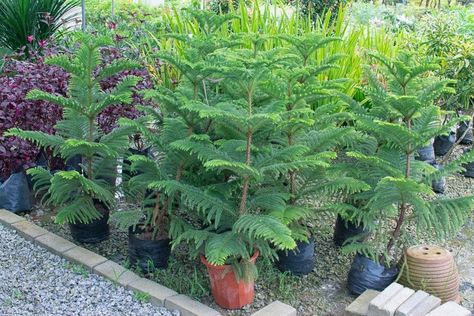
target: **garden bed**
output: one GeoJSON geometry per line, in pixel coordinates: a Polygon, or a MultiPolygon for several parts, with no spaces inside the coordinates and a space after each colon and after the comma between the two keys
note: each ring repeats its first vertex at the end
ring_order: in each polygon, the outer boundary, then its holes
{"type": "MultiPolygon", "coordinates": [[[[372,274],[369,267],[352,265],[351,276],[346,277],[353,257],[345,254],[332,241],[335,218],[365,226],[368,240],[348,239],[347,253],[365,254],[387,268],[396,265],[405,247],[434,240],[454,253],[460,267],[465,306],[472,306],[474,294],[472,259],[474,251],[473,180],[454,174],[465,163],[474,164],[474,149],[450,165],[436,166],[433,155],[421,163],[412,162],[413,155],[431,142],[452,144],[457,135],[449,132],[466,119],[445,110],[469,111],[474,103],[472,10],[450,9],[442,13],[429,9],[405,16],[412,6],[387,7],[348,5],[332,11],[326,6],[311,11],[313,0],[280,9],[288,14],[277,14],[274,4],[261,5],[261,0],[242,1],[227,8],[232,16],[222,16],[224,9],[200,10],[184,0],[189,9],[132,7],[124,0],[102,10],[99,1],[82,1],[83,33],[53,32],[66,22],[64,13],[79,4],[76,0],[56,0],[64,5],[63,13],[41,6],[45,1],[33,0],[26,11],[13,0],[0,7],[0,52],[7,47],[9,53],[0,59],[0,117],[6,117],[0,124],[0,179],[18,192],[8,179],[21,175],[28,196],[23,169],[27,169],[35,189],[57,213],[37,207],[26,218],[70,240],[101,243],[83,246],[127,267],[136,260],[128,259],[128,228],[141,225],[136,234],[156,256],[146,254],[139,257],[152,259],[156,267],[165,266],[170,252],[168,237],[180,245],[173,251],[167,270],[152,269],[145,277],[199,300],[228,315],[249,315],[277,299],[295,307],[300,315],[339,315],[353,298],[346,289],[347,278],[352,292],[361,294],[366,287],[382,289],[395,280],[396,271],[388,275],[373,273],[378,281],[357,286],[358,274],[372,274]],[[299,266],[313,272],[301,278],[279,272],[269,258],[275,253],[297,248],[313,234],[316,263],[300,260],[299,266]],[[435,198],[445,184],[438,178],[448,173],[446,197],[435,198]],[[198,258],[190,259],[189,253],[202,254],[201,260],[215,266],[207,270],[198,258]],[[31,24],[30,29],[17,27],[18,17],[31,24]],[[108,241],[107,219],[115,226],[108,241]],[[243,278],[251,283],[248,287],[240,287],[237,281],[243,278]],[[116,206],[117,191],[127,200],[116,206]],[[257,270],[261,273],[256,282],[253,301],[253,281],[257,270]],[[35,69],[37,84],[26,70],[35,69]],[[122,175],[117,182],[117,164],[121,164],[122,175]],[[243,309],[229,311],[218,308],[214,300],[222,307],[243,309]],[[59,77],[52,67],[64,68],[59,77]],[[73,233],[87,227],[88,233],[73,233]],[[252,269],[258,254],[257,269],[252,269]],[[207,271],[213,287],[211,294],[207,271]]],[[[31,206],[0,206],[13,211],[29,210],[31,206]]],[[[313,260],[312,238],[308,256],[313,260]]],[[[458,147],[454,156],[459,157],[463,148],[458,147]]]]}
{"type": "MultiPolygon", "coordinates": [[[[213,301],[210,291],[210,287],[205,268],[198,259],[190,260],[185,247],[181,247],[170,256],[169,268],[157,271],[147,277],[182,294],[186,294],[195,298],[226,315],[249,315],[275,300],[280,300],[295,307],[300,315],[333,315],[327,311],[334,311],[334,315],[343,310],[353,299],[344,288],[344,283],[350,264],[350,257],[340,254],[332,241],[332,227],[327,225],[320,227],[315,227],[316,239],[316,266],[312,274],[300,278],[281,273],[268,260],[261,260],[257,262],[259,274],[255,287],[255,300],[253,304],[237,311],[226,311],[219,308],[213,301]]],[[[84,247],[127,267],[128,235],[112,227],[110,239],[98,244],[83,244],[84,247]]],[[[55,225],[49,216],[33,216],[34,222],[63,237],[72,241],[68,228],[55,225]]]]}
{"type": "MultiPolygon", "coordinates": [[[[198,259],[189,260],[186,247],[180,247],[171,255],[169,267],[165,270],[157,270],[147,277],[182,294],[186,294],[195,298],[226,315],[249,315],[275,300],[279,300],[291,305],[297,309],[299,315],[342,315],[345,307],[354,299],[345,288],[346,277],[351,263],[351,257],[340,253],[332,240],[334,218],[321,219],[313,228],[316,241],[316,265],[312,273],[302,278],[280,273],[272,263],[266,260],[258,260],[259,277],[255,286],[255,302],[241,310],[227,311],[220,308],[215,304],[211,295],[205,268],[198,259]]],[[[474,302],[474,268],[472,264],[474,260],[474,214],[460,233],[452,240],[446,242],[444,246],[453,251],[460,270],[461,280],[460,290],[463,297],[462,306],[472,309],[474,302]]],[[[127,234],[112,227],[110,239],[95,245],[87,244],[83,246],[112,260],[123,265],[127,266],[127,258],[128,244],[127,234]]],[[[474,179],[466,178],[460,175],[447,178],[446,195],[453,196],[461,196],[474,193],[474,179]]],[[[67,239],[72,240],[68,228],[55,225],[50,214],[38,208],[27,217],[51,231],[67,239]]],[[[455,156],[462,152],[462,146],[455,150],[455,156]]]]}

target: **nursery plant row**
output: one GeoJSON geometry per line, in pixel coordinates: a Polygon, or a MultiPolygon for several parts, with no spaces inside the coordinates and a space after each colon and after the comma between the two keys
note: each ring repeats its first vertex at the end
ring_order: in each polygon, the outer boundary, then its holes
{"type": "MultiPolygon", "coordinates": [[[[268,35],[252,31],[230,32],[239,20],[235,16],[192,10],[188,14],[194,34],[170,32],[149,41],[146,61],[111,48],[115,43],[111,36],[83,33],[73,35],[77,42],[68,53],[51,50],[46,58],[36,56],[52,73],[68,82],[60,91],[48,84],[28,91],[24,102],[58,108],[58,118],[46,128],[21,129],[14,124],[1,136],[13,142],[28,142],[33,150],[41,149],[45,160],[27,171],[38,199],[53,210],[58,224],[68,224],[73,237],[80,242],[93,243],[108,239],[110,222],[129,233],[130,263],[146,272],[150,267],[165,268],[176,246],[185,243],[191,257],[198,257],[207,268],[215,301],[223,308],[236,309],[251,303],[254,298],[255,261],[262,257],[273,259],[279,269],[298,275],[312,273],[314,266],[314,240],[310,227],[324,212],[338,215],[335,238],[342,251],[356,255],[348,276],[348,289],[356,295],[368,289],[382,290],[396,279],[403,266],[404,250],[416,242],[417,234],[429,232],[433,242],[453,235],[472,213],[474,197],[449,198],[444,196],[444,177],[457,173],[473,176],[474,151],[468,150],[458,159],[448,159],[456,143],[472,144],[471,116],[462,115],[444,101],[457,94],[455,81],[441,77],[440,66],[435,59],[421,57],[405,48],[388,53],[364,52],[361,80],[357,85],[341,76],[344,56],[332,53],[345,39],[315,31],[268,35]],[[117,212],[118,194],[129,208],[117,212]],[[118,165],[123,169],[118,182],[118,165]],[[152,75],[143,73],[144,65],[152,75]]],[[[458,284],[438,295],[450,300],[457,292],[458,284]]]]}

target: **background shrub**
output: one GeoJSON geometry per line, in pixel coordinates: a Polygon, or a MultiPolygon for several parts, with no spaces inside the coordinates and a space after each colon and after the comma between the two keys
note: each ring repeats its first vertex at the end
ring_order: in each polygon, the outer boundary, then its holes
{"type": "MultiPolygon", "coordinates": [[[[152,101],[146,100],[141,96],[140,91],[153,88],[153,82],[147,70],[145,68],[137,70],[132,70],[124,71],[101,82],[102,89],[106,91],[114,88],[124,77],[132,75],[143,79],[136,85],[132,94],[133,100],[131,104],[122,104],[110,106],[101,113],[98,118],[99,125],[104,132],[108,133],[117,126],[117,122],[119,118],[124,117],[132,119],[136,118],[142,114],[136,109],[135,105],[152,105],[152,101]]],[[[102,66],[109,64],[118,59],[124,57],[120,50],[114,48],[109,48],[102,50],[102,66]]]]}
{"type": "Polygon", "coordinates": [[[54,133],[53,126],[61,116],[61,108],[48,102],[24,100],[27,92],[34,88],[41,89],[57,95],[65,95],[67,87],[68,74],[62,70],[56,67],[45,65],[41,59],[34,61],[20,61],[11,59],[6,61],[0,80],[0,177],[4,178],[9,176],[15,169],[33,164],[39,152],[37,148],[29,142],[13,137],[6,137],[2,134],[10,128],[17,127],[26,130],[35,130],[50,133],[54,133]]]}
{"type": "MultiPolygon", "coordinates": [[[[211,0],[208,5],[210,10],[211,10],[217,13],[227,13],[231,10],[230,6],[232,5],[234,10],[238,8],[240,1],[241,0],[211,0]]],[[[247,0],[248,1],[244,1],[247,5],[251,2],[247,0]]]]}
{"type": "Polygon", "coordinates": [[[306,16],[310,16],[312,20],[316,20],[330,10],[333,14],[333,19],[337,14],[339,6],[347,4],[347,0],[297,0],[292,2],[299,6],[302,13],[306,16]]]}
{"type": "Polygon", "coordinates": [[[79,0],[2,0],[0,3],[0,45],[15,51],[24,47],[28,51],[32,47],[37,48],[43,46],[45,41],[57,33],[59,29],[74,19],[74,17],[65,15],[74,7],[79,5],[79,0]]]}

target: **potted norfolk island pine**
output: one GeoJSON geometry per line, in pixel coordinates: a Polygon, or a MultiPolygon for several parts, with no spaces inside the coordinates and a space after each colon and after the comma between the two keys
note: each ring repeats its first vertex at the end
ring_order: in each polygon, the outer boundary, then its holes
{"type": "Polygon", "coordinates": [[[206,56],[212,53],[219,45],[212,33],[230,18],[225,16],[217,16],[204,11],[200,12],[189,11],[198,20],[199,30],[207,30],[202,34],[190,38],[169,34],[168,36],[184,47],[179,55],[163,52],[157,53],[157,57],[178,71],[182,76],[176,87],[157,86],[154,90],[145,91],[145,98],[153,100],[155,104],[160,104],[159,108],[139,107],[146,115],[135,120],[121,119],[120,125],[129,128],[140,137],[140,141],[149,146],[145,156],[137,151],[132,151],[133,155],[127,156],[127,175],[123,187],[127,200],[134,201],[135,208],[114,213],[111,220],[123,230],[129,230],[129,259],[131,264],[140,267],[143,272],[150,272],[156,268],[166,268],[171,250],[171,241],[181,234],[189,221],[196,222],[191,213],[187,214],[179,193],[165,191],[160,184],[165,181],[174,181],[182,185],[207,185],[215,182],[216,176],[202,168],[202,163],[188,152],[180,148],[179,143],[199,135],[204,135],[209,132],[210,122],[201,118],[197,112],[187,108],[190,104],[212,100],[214,85],[204,81],[217,70],[212,64],[206,61],[206,56]]]}
{"type": "MultiPolygon", "coordinates": [[[[129,166],[124,168],[128,170],[128,174],[124,176],[123,191],[125,194],[125,198],[133,208],[112,213],[111,220],[118,228],[128,232],[128,244],[129,262],[131,266],[140,268],[142,272],[147,273],[153,272],[156,268],[166,268],[171,251],[169,232],[170,218],[169,197],[149,189],[148,186],[152,181],[162,178],[164,161],[149,154],[146,155],[136,154],[127,158],[129,166]]],[[[120,123],[123,125],[144,123],[151,115],[141,118],[131,124],[132,121],[125,119],[120,123]]]]}
{"type": "Polygon", "coordinates": [[[297,244],[295,249],[288,251],[278,251],[277,267],[282,271],[288,271],[296,275],[304,275],[312,272],[315,264],[314,250],[315,242],[306,223],[317,218],[318,211],[328,208],[327,204],[364,189],[367,185],[355,179],[343,176],[332,167],[337,148],[351,144],[355,132],[353,128],[341,126],[346,117],[343,104],[334,101],[331,97],[341,86],[342,81],[319,79],[330,70],[336,68],[335,62],[337,57],[321,61],[316,60],[315,55],[318,50],[324,48],[330,43],[339,39],[313,34],[302,36],[281,36],[290,46],[288,55],[291,59],[286,60],[285,66],[277,70],[267,91],[271,94],[275,101],[281,103],[281,118],[276,129],[274,138],[282,148],[298,148],[303,152],[298,160],[292,161],[292,166],[288,166],[288,172],[283,178],[284,184],[290,197],[286,208],[270,212],[290,227],[297,244]],[[300,218],[292,218],[296,212],[301,214],[300,218]],[[314,205],[314,200],[318,200],[319,206],[314,205]]]}
{"type": "MultiPolygon", "coordinates": [[[[418,61],[408,53],[402,53],[395,59],[391,60],[379,55],[371,55],[378,63],[376,70],[366,68],[368,86],[366,91],[370,105],[366,109],[355,102],[349,101],[355,114],[356,128],[375,140],[377,145],[371,150],[347,152],[349,160],[346,166],[351,175],[365,182],[370,186],[369,190],[354,194],[352,198],[361,206],[357,208],[347,207],[356,212],[355,217],[372,234],[365,242],[348,244],[343,250],[356,254],[348,278],[348,289],[358,295],[368,288],[381,290],[395,280],[398,273],[396,265],[401,256],[403,249],[415,241],[418,234],[427,234],[431,237],[446,237],[458,230],[472,210],[474,200],[472,196],[453,198],[436,196],[431,186],[432,181],[440,178],[445,175],[463,170],[460,165],[474,158],[472,154],[466,155],[444,166],[440,171],[424,161],[414,160],[414,152],[435,136],[447,131],[457,122],[451,121],[446,125],[441,124],[441,109],[433,102],[443,93],[451,90],[448,86],[450,81],[436,78],[430,75],[437,66],[424,61],[418,61]]],[[[340,205],[341,211],[345,207],[340,205]]]]}
{"type": "MultiPolygon", "coordinates": [[[[174,144],[183,150],[193,154],[202,162],[203,168],[212,173],[223,176],[217,178],[218,182],[204,186],[186,185],[173,181],[167,181],[156,184],[169,193],[179,193],[184,204],[191,211],[201,214],[203,220],[209,225],[199,229],[189,226],[176,239],[176,244],[186,241],[200,253],[201,261],[206,265],[210,279],[212,292],[217,304],[225,308],[240,308],[252,302],[254,289],[253,280],[256,275],[255,262],[258,256],[275,256],[275,249],[291,249],[296,246],[291,230],[278,219],[268,214],[272,211],[285,208],[288,195],[282,186],[270,177],[272,173],[279,174],[293,158],[296,159],[299,151],[294,148],[285,152],[277,148],[273,148],[267,136],[280,118],[276,111],[271,111],[271,98],[266,99],[262,87],[271,80],[270,71],[275,59],[271,61],[266,54],[258,52],[254,46],[255,50],[225,49],[216,53],[216,58],[224,71],[216,76],[220,78],[223,91],[220,102],[212,106],[198,102],[188,105],[189,109],[199,114],[202,119],[213,121],[212,139],[207,135],[194,135],[188,139],[174,144]]],[[[272,58],[282,58],[273,52],[272,58]]]]}
{"type": "Polygon", "coordinates": [[[72,236],[80,242],[98,242],[107,238],[109,233],[108,219],[110,210],[115,204],[116,185],[103,180],[116,175],[110,167],[128,148],[128,129],[118,127],[106,135],[98,126],[97,117],[102,110],[114,104],[129,103],[131,100],[132,88],[140,79],[132,76],[126,77],[111,91],[103,91],[100,87],[100,81],[123,71],[135,68],[139,65],[127,60],[118,60],[101,70],[98,74],[94,75],[100,63],[100,48],[111,43],[108,39],[102,38],[95,39],[83,34],[80,46],[73,57],[62,55],[47,58],[46,63],[62,67],[71,74],[67,97],[58,96],[38,90],[31,90],[26,97],[32,100],[43,100],[62,106],[64,116],[55,125],[56,134],[52,135],[41,132],[10,129],[7,134],[20,137],[33,142],[65,160],[77,157],[82,157],[77,169],[53,173],[41,167],[33,168],[27,171],[32,176],[35,191],[43,195],[42,201],[56,209],[56,223],[69,223],[72,236]]]}
{"type": "MultiPolygon", "coordinates": [[[[173,236],[173,247],[185,241],[193,254],[200,256],[202,263],[206,265],[210,279],[212,292],[217,304],[225,308],[240,308],[253,301],[256,272],[255,262],[259,256],[275,258],[277,250],[288,250],[296,247],[293,233],[287,225],[271,213],[278,211],[285,212],[287,217],[297,220],[307,214],[294,208],[287,208],[288,190],[280,180],[299,161],[303,164],[311,164],[311,158],[304,160],[302,146],[281,146],[271,140],[282,118],[282,103],[278,104],[271,94],[266,91],[274,78],[272,72],[281,66],[286,57],[279,51],[260,52],[263,39],[255,35],[241,40],[250,40],[251,49],[229,48],[223,48],[215,50],[198,63],[186,63],[184,79],[180,84],[174,108],[179,112],[186,113],[190,127],[185,138],[171,143],[173,148],[187,154],[186,164],[190,161],[199,161],[189,170],[200,176],[183,181],[173,179],[156,181],[149,186],[167,195],[176,195],[179,208],[194,220],[180,223],[183,231],[173,236]]],[[[173,65],[177,60],[168,56],[167,61],[173,65]]]]}
{"type": "MultiPolygon", "coordinates": [[[[199,102],[198,92],[189,97],[188,92],[193,90],[187,81],[174,90],[158,86],[155,91],[147,91],[146,96],[152,99],[161,106],[157,109],[146,107],[139,107],[146,115],[135,120],[125,119],[120,119],[120,125],[125,126],[139,134],[149,147],[152,154],[134,154],[127,157],[129,164],[129,176],[125,179],[123,187],[126,199],[136,206],[132,209],[117,212],[112,215],[112,221],[124,230],[128,230],[129,236],[129,259],[131,264],[140,267],[143,272],[150,272],[157,268],[166,268],[171,250],[171,240],[183,231],[184,220],[180,216],[179,212],[182,208],[180,204],[179,194],[169,193],[156,184],[165,181],[175,181],[182,184],[199,182],[204,185],[208,180],[205,170],[199,170],[200,163],[188,153],[179,149],[176,145],[179,141],[187,139],[193,135],[192,131],[205,131],[208,123],[202,120],[194,113],[185,108],[185,104],[192,102],[199,102]]],[[[198,79],[195,84],[199,85],[198,79]]]]}

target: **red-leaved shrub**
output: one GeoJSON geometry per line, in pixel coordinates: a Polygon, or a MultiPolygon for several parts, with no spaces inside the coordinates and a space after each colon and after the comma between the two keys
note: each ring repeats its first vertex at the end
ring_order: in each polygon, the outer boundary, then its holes
{"type": "MultiPolygon", "coordinates": [[[[129,105],[123,104],[110,106],[99,115],[98,122],[101,129],[107,133],[116,127],[117,122],[119,118],[124,117],[132,119],[139,117],[141,114],[135,107],[135,105],[150,105],[153,103],[149,100],[144,100],[139,92],[144,90],[153,88],[153,83],[148,71],[144,68],[130,71],[125,71],[116,76],[107,79],[102,81],[101,84],[102,89],[107,90],[114,88],[123,77],[131,75],[143,78],[136,86],[132,95],[133,102],[129,105]]],[[[123,57],[119,50],[116,48],[107,48],[102,51],[102,66],[112,63],[115,60],[123,57]]]]}
{"type": "Polygon", "coordinates": [[[33,101],[25,100],[26,93],[34,88],[60,95],[66,95],[68,74],[62,69],[44,64],[40,58],[33,62],[12,60],[7,61],[0,77],[0,177],[4,178],[9,176],[13,171],[23,166],[33,165],[38,155],[38,150],[32,143],[13,137],[6,137],[2,134],[10,128],[17,127],[26,130],[33,130],[53,133],[53,127],[57,120],[61,118],[62,112],[60,107],[44,101],[33,101]]]}
{"type": "MultiPolygon", "coordinates": [[[[34,88],[60,95],[66,95],[69,76],[65,71],[57,67],[46,65],[40,57],[32,61],[20,61],[12,59],[7,61],[3,70],[0,74],[0,180],[6,178],[14,171],[20,168],[34,165],[39,153],[38,148],[29,142],[13,137],[6,137],[2,134],[10,128],[17,127],[26,130],[33,130],[54,133],[54,124],[62,117],[62,109],[54,104],[42,101],[33,101],[25,100],[26,93],[34,88]]],[[[110,106],[100,114],[98,123],[101,129],[108,134],[115,126],[120,117],[135,118],[142,115],[133,105],[151,105],[150,101],[145,101],[138,91],[154,88],[149,72],[145,69],[126,71],[117,76],[109,78],[100,83],[104,90],[113,89],[122,77],[129,75],[133,75],[143,78],[137,85],[133,93],[133,103],[128,105],[122,104],[110,106]]],[[[122,57],[118,49],[108,48],[102,52],[102,67],[117,59],[122,57]]]]}

